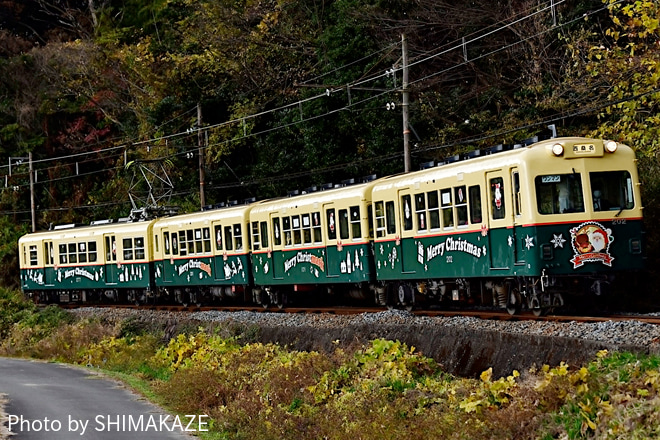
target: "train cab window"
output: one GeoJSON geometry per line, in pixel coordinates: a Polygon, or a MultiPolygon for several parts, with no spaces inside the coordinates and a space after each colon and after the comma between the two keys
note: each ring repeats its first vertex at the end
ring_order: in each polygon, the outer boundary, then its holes
{"type": "Polygon", "coordinates": [[[252,249],[255,250],[259,250],[261,246],[259,245],[261,244],[259,230],[259,222],[255,221],[251,223],[252,241],[252,249]]]}
{"type": "Polygon", "coordinates": [[[220,225],[215,225],[214,228],[215,240],[216,250],[219,251],[223,250],[223,243],[222,226],[220,225]]]}
{"type": "Polygon", "coordinates": [[[606,172],[593,172],[589,173],[592,196],[593,207],[594,211],[610,211],[608,210],[620,211],[626,209],[631,209],[634,207],[633,188],[632,178],[628,171],[608,171],[606,172]]]}
{"type": "Polygon", "coordinates": [[[353,239],[357,239],[362,237],[361,229],[360,206],[351,206],[350,209],[350,215],[351,233],[353,239]]]}
{"type": "Polygon", "coordinates": [[[374,203],[375,216],[376,226],[376,238],[385,237],[386,229],[384,203],[381,201],[374,203]]]}
{"type": "Polygon", "coordinates": [[[516,216],[521,216],[521,201],[520,182],[519,173],[514,170],[511,175],[512,179],[513,193],[514,200],[513,201],[514,207],[514,211],[516,216]]]}
{"type": "Polygon", "coordinates": [[[417,224],[417,231],[426,231],[427,227],[426,209],[425,198],[425,193],[419,193],[415,195],[415,213],[417,224]]]}
{"type": "Polygon", "coordinates": [[[441,199],[442,213],[442,219],[443,229],[454,228],[453,206],[452,199],[452,192],[450,188],[440,190],[441,199]]]}
{"type": "Polygon", "coordinates": [[[454,197],[455,205],[458,227],[464,226],[468,226],[468,216],[467,195],[465,186],[454,187],[454,197]]]}
{"type": "Polygon", "coordinates": [[[68,260],[67,255],[67,249],[66,244],[61,244],[58,246],[59,252],[59,263],[62,264],[67,264],[68,260]]]}
{"type": "Polygon", "coordinates": [[[169,232],[163,232],[164,252],[165,255],[170,255],[170,237],[169,232]]]}
{"type": "Polygon", "coordinates": [[[157,234],[154,234],[154,250],[155,252],[159,252],[159,238],[157,234]]]}
{"type": "Polygon", "coordinates": [[[480,224],[482,221],[481,193],[481,188],[477,185],[469,187],[469,197],[470,219],[471,224],[480,224]]]}
{"type": "Polygon", "coordinates": [[[339,230],[339,235],[341,239],[350,239],[349,225],[348,212],[345,208],[341,210],[338,210],[339,230]]]}
{"type": "Polygon", "coordinates": [[[29,262],[30,266],[37,266],[38,262],[37,251],[37,246],[35,245],[30,245],[29,248],[29,262]]]}
{"type": "Polygon", "coordinates": [[[277,217],[272,218],[273,236],[274,245],[276,246],[280,246],[282,241],[281,237],[280,224],[280,219],[277,217]]]}
{"type": "Polygon", "coordinates": [[[207,227],[202,229],[203,235],[203,249],[205,253],[211,253],[211,249],[210,228],[207,227]]]}
{"type": "Polygon", "coordinates": [[[543,215],[582,212],[585,210],[581,178],[580,173],[573,173],[569,174],[561,174],[536,176],[535,183],[538,212],[543,215]]]}
{"type": "Polygon", "coordinates": [[[336,221],[335,213],[335,209],[326,209],[327,226],[328,240],[334,240],[337,238],[336,221]]]}
{"type": "Polygon", "coordinates": [[[322,234],[321,219],[320,221],[321,216],[321,212],[312,212],[312,227],[313,239],[314,243],[322,243],[322,234]]]}
{"type": "Polygon", "coordinates": [[[122,242],[123,246],[123,256],[124,260],[129,261],[133,260],[134,256],[133,251],[133,242],[131,238],[124,238],[122,242]]]}
{"type": "Polygon", "coordinates": [[[405,195],[401,197],[402,204],[403,224],[403,229],[407,231],[412,229],[413,227],[412,218],[411,195],[405,195]]]}
{"type": "Polygon", "coordinates": [[[91,241],[87,243],[88,255],[88,261],[91,262],[96,262],[97,260],[97,244],[95,241],[91,241]]]}
{"type": "Polygon", "coordinates": [[[68,257],[69,263],[77,263],[77,254],[76,247],[77,249],[76,243],[70,243],[66,246],[68,246],[68,257]]]}
{"type": "Polygon", "coordinates": [[[505,218],[504,181],[502,177],[498,177],[490,179],[490,197],[491,201],[492,209],[491,215],[493,220],[496,220],[505,218]]]}
{"type": "Polygon", "coordinates": [[[302,229],[303,243],[306,244],[311,244],[312,242],[311,225],[310,219],[310,215],[308,214],[303,214],[301,218],[302,220],[302,229]]]}
{"type": "Polygon", "coordinates": [[[389,201],[385,203],[386,216],[387,234],[396,234],[396,223],[395,210],[394,201],[389,201]]]}
{"type": "Polygon", "coordinates": [[[87,247],[85,242],[81,242],[79,243],[78,244],[78,262],[83,263],[87,262],[87,250],[86,252],[87,247]]]}
{"type": "Polygon", "coordinates": [[[440,228],[440,220],[439,199],[437,191],[427,192],[428,221],[431,230],[438,229],[440,228]]]}
{"type": "Polygon", "coordinates": [[[138,260],[144,260],[145,258],[145,249],[144,238],[142,237],[136,237],[134,240],[134,245],[135,259],[138,260]]]}

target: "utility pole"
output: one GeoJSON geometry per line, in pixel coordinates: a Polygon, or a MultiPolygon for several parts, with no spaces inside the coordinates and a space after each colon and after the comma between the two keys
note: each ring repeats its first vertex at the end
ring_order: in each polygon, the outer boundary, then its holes
{"type": "Polygon", "coordinates": [[[32,156],[32,152],[29,152],[28,159],[29,163],[30,185],[31,214],[32,226],[32,232],[36,232],[36,211],[35,207],[34,186],[34,176],[32,156]]]}
{"type": "Polygon", "coordinates": [[[408,73],[408,52],[405,34],[402,37],[402,72],[403,76],[402,81],[402,106],[403,128],[404,158],[404,170],[406,173],[410,171],[411,166],[410,161],[410,156],[409,137],[410,133],[409,124],[409,110],[408,73]]]}
{"type": "Polygon", "coordinates": [[[204,144],[203,134],[201,129],[202,125],[202,112],[201,105],[199,102],[197,105],[197,117],[198,139],[198,155],[200,190],[200,204],[202,209],[206,205],[205,198],[205,180],[204,157],[205,153],[204,144]]]}

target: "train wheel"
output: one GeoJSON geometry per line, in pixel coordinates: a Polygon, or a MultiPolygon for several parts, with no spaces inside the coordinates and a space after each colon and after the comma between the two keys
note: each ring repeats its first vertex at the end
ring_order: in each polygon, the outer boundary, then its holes
{"type": "Polygon", "coordinates": [[[411,286],[407,283],[399,284],[398,291],[398,301],[399,305],[409,311],[413,310],[414,304],[414,292],[411,286]]]}
{"type": "Polygon", "coordinates": [[[530,298],[529,303],[529,307],[534,315],[534,316],[538,317],[542,315],[544,310],[541,306],[539,299],[536,295],[534,295],[530,298]]]}
{"type": "Polygon", "coordinates": [[[552,308],[551,306],[552,313],[554,313],[559,309],[563,308],[564,304],[563,296],[559,293],[554,293],[552,296],[552,308]]]}
{"type": "Polygon", "coordinates": [[[518,287],[510,287],[509,292],[507,298],[508,298],[506,306],[506,310],[510,315],[514,315],[520,312],[522,304],[522,298],[519,291],[518,287]]]}

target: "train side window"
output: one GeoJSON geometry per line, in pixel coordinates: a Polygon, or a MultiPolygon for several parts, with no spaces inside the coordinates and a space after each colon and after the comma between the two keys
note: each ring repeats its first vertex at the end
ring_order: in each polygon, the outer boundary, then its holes
{"type": "Polygon", "coordinates": [[[283,229],[284,237],[284,241],[285,247],[288,247],[293,245],[293,241],[291,227],[291,221],[290,217],[287,216],[282,218],[283,229]]]}
{"type": "Polygon", "coordinates": [[[234,239],[235,249],[238,250],[242,250],[243,248],[243,244],[242,229],[241,224],[234,224],[233,228],[234,232],[234,239]]]}
{"type": "Polygon", "coordinates": [[[388,201],[385,205],[386,216],[387,234],[396,234],[396,223],[395,210],[394,201],[388,201]]]}
{"type": "Polygon", "coordinates": [[[172,254],[174,255],[178,255],[178,244],[177,233],[175,232],[171,234],[172,246],[172,254]]]}
{"type": "Polygon", "coordinates": [[[417,231],[426,231],[427,227],[425,196],[424,193],[415,194],[415,213],[417,224],[417,231]]]}
{"type": "Polygon", "coordinates": [[[349,225],[348,212],[346,209],[338,210],[340,239],[350,239],[349,232],[349,225]]]}
{"type": "Polygon", "coordinates": [[[214,228],[216,250],[219,251],[223,250],[223,243],[222,226],[220,225],[215,225],[214,228]]]}
{"type": "Polygon", "coordinates": [[[186,229],[186,239],[188,250],[188,254],[191,255],[195,253],[195,241],[194,232],[192,229],[188,229],[187,231],[186,229]]]}
{"type": "Polygon", "coordinates": [[[492,212],[491,215],[493,220],[501,219],[505,218],[504,184],[503,178],[498,177],[490,179],[490,196],[492,208],[492,212]]]}
{"type": "Polygon", "coordinates": [[[84,242],[79,242],[78,245],[78,262],[82,263],[86,263],[87,261],[87,255],[86,248],[87,250],[86,243],[84,242]]]}
{"type": "Polygon", "coordinates": [[[185,231],[179,231],[178,235],[179,239],[178,241],[179,243],[179,255],[182,256],[186,256],[187,254],[186,233],[185,231]]]}
{"type": "Polygon", "coordinates": [[[91,241],[87,243],[88,253],[88,261],[91,262],[96,262],[97,260],[97,244],[95,241],[91,241]]]}
{"type": "Polygon", "coordinates": [[[386,232],[385,216],[384,203],[381,201],[374,203],[375,216],[376,226],[376,238],[384,237],[386,232]]]}
{"type": "Polygon", "coordinates": [[[29,255],[30,265],[33,266],[37,266],[38,262],[37,251],[37,246],[35,245],[30,245],[29,248],[29,255]]]}
{"type": "Polygon", "coordinates": [[[280,246],[282,241],[281,236],[280,224],[280,220],[278,217],[274,217],[272,220],[274,246],[280,246]]]}
{"type": "Polygon", "coordinates": [[[134,245],[135,259],[138,260],[144,260],[145,258],[145,252],[144,237],[136,237],[134,240],[134,245]]]}
{"type": "Polygon", "coordinates": [[[453,208],[452,197],[452,193],[451,188],[447,188],[440,191],[441,198],[442,214],[442,223],[444,229],[453,228],[454,226],[453,208]]]}
{"type": "Polygon", "coordinates": [[[210,253],[211,251],[210,227],[206,227],[202,229],[203,235],[203,244],[204,252],[206,253],[210,253]]]}
{"type": "Polygon", "coordinates": [[[469,187],[469,196],[470,218],[470,222],[473,224],[480,224],[482,221],[482,216],[481,195],[480,186],[477,185],[469,187]]]}
{"type": "Polygon", "coordinates": [[[226,250],[230,250],[229,251],[233,250],[232,226],[225,226],[224,229],[224,234],[226,250]]]}
{"type": "Polygon", "coordinates": [[[582,212],[585,210],[581,178],[580,173],[573,173],[569,174],[545,175],[536,176],[535,183],[538,212],[543,215],[582,212]]]}
{"type": "Polygon", "coordinates": [[[327,225],[328,240],[334,240],[337,238],[336,221],[335,213],[335,209],[326,209],[327,225]]]}
{"type": "Polygon", "coordinates": [[[196,229],[194,230],[195,240],[195,251],[198,255],[203,253],[203,244],[201,227],[200,229],[196,229]]]}
{"type": "Polygon", "coordinates": [[[466,187],[464,186],[454,187],[454,196],[455,206],[457,218],[457,222],[459,227],[468,225],[468,211],[467,200],[466,187]]]}
{"type": "Polygon", "coordinates": [[[301,234],[301,228],[300,217],[296,215],[297,216],[291,216],[291,226],[293,237],[293,244],[296,245],[300,245],[302,241],[301,234]]]}
{"type": "Polygon", "coordinates": [[[252,249],[255,250],[259,250],[260,248],[260,240],[259,227],[259,223],[258,221],[254,221],[251,225],[252,239],[252,249]]]}
{"type": "Polygon", "coordinates": [[[311,225],[310,219],[310,215],[308,214],[303,214],[301,218],[302,220],[303,243],[307,244],[311,244],[312,242],[311,225]]]}
{"type": "Polygon", "coordinates": [[[521,200],[520,183],[520,179],[518,171],[512,170],[512,179],[513,193],[514,201],[513,199],[514,207],[514,211],[516,216],[520,216],[522,212],[521,211],[521,200]]]}
{"type": "Polygon", "coordinates": [[[401,197],[402,204],[403,224],[404,230],[409,231],[407,230],[412,230],[413,226],[412,222],[411,199],[411,195],[405,195],[401,197]]]}
{"type": "Polygon", "coordinates": [[[320,221],[321,216],[320,212],[312,212],[312,225],[313,239],[314,243],[322,243],[322,234],[321,219],[320,221]]]}
{"type": "Polygon", "coordinates": [[[69,263],[77,263],[77,259],[76,244],[74,243],[69,243],[68,246],[68,255],[69,263]]]}
{"type": "Polygon", "coordinates": [[[165,255],[170,255],[170,237],[169,232],[163,232],[164,252],[165,255]]]}
{"type": "Polygon", "coordinates": [[[264,248],[268,248],[269,244],[268,235],[267,222],[263,220],[260,224],[261,242],[261,246],[264,248]]]}
{"type": "Polygon", "coordinates": [[[351,206],[350,209],[350,216],[351,232],[353,240],[362,237],[361,229],[360,206],[351,206]]]}
{"type": "Polygon", "coordinates": [[[437,191],[427,192],[428,220],[430,229],[440,229],[440,221],[439,200],[437,191]]]}
{"type": "Polygon", "coordinates": [[[124,260],[129,261],[133,260],[134,256],[133,251],[133,240],[130,238],[124,238],[122,242],[123,246],[123,254],[124,260]]]}
{"type": "MultiPolygon", "coordinates": [[[[62,264],[67,264],[68,260],[67,255],[67,249],[66,244],[61,244],[58,246],[59,252],[59,263],[62,264]]],[[[107,241],[108,237],[106,237],[107,241]]]]}

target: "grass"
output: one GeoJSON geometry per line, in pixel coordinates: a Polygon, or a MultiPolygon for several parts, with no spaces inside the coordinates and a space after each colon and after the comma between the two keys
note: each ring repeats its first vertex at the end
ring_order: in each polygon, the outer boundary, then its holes
{"type": "Polygon", "coordinates": [[[13,293],[0,290],[0,303],[10,305],[0,309],[0,320],[4,328],[0,342],[0,354],[62,361],[100,369],[176,414],[207,414],[211,420],[211,431],[202,435],[204,439],[260,440],[288,438],[311,439],[419,439],[436,438],[459,439],[640,439],[660,436],[660,357],[600,351],[587,365],[556,364],[495,379],[489,369],[477,379],[455,377],[442,371],[439,365],[398,341],[376,340],[365,346],[346,350],[338,345],[329,353],[294,351],[278,345],[254,342],[253,328],[245,339],[235,328],[189,329],[164,343],[162,330],[131,320],[112,325],[91,319],[75,320],[66,312],[53,308],[39,309],[23,302],[13,293]]]}

